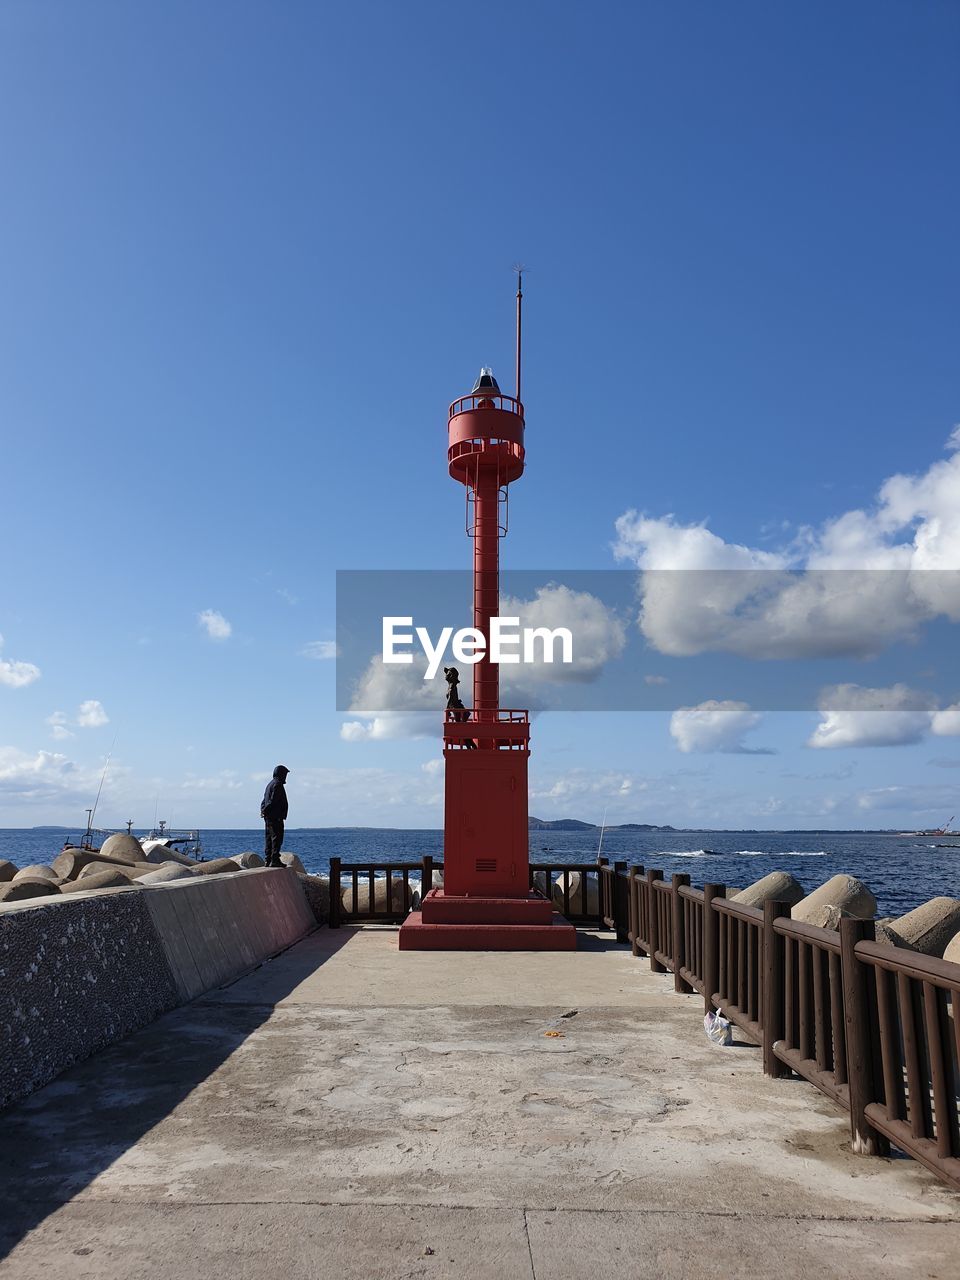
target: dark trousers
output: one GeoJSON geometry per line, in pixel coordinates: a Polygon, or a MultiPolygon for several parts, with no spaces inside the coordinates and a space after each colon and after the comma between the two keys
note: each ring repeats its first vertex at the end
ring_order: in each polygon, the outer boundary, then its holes
{"type": "Polygon", "coordinates": [[[267,866],[275,865],[280,866],[280,857],[284,833],[284,821],[278,820],[265,819],[265,848],[264,859],[267,866]]]}

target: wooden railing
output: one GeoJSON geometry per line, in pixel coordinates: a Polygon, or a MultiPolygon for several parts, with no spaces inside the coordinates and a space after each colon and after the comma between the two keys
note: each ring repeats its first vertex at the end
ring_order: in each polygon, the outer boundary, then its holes
{"type": "MultiPolygon", "coordinates": [[[[762,910],[728,900],[723,884],[707,883],[702,890],[692,888],[685,874],[665,880],[661,871],[602,860],[587,864],[531,863],[531,883],[575,923],[609,928],[639,956],[646,955],[652,971],[673,973],[676,991],[700,993],[706,1012],[718,1010],[761,1048],[764,1073],[777,1078],[794,1071],[849,1113],[853,1149],[864,1154],[886,1154],[891,1142],[960,1190],[960,966],[875,941],[873,921],[842,919],[838,930],[821,929],[791,919],[787,903],[765,902],[762,910]],[[580,875],[572,889],[571,871],[580,875]]],[[[413,901],[409,875],[418,873],[428,889],[437,863],[427,856],[419,863],[346,863],[331,859],[331,926],[350,920],[402,920],[413,901]],[[343,910],[344,881],[349,895],[355,910],[343,910]],[[375,894],[380,881],[384,908],[377,911],[375,894]]]]}
{"type": "Polygon", "coordinates": [[[686,876],[674,876],[669,884],[659,871],[649,871],[644,881],[631,872],[623,876],[629,897],[630,938],[635,955],[645,953],[654,972],[673,972],[676,989],[701,992],[706,1010],[717,1009],[762,1049],[764,1071],[775,1078],[792,1071],[814,1085],[850,1114],[852,1148],[864,1154],[887,1154],[891,1142],[960,1190],[960,966],[874,941],[874,922],[842,918],[839,930],[817,928],[791,919],[787,903],[766,902],[762,911],[726,899],[724,885],[707,884],[702,891],[691,889],[686,876]]]}
{"type": "MultiPolygon", "coordinates": [[[[628,939],[632,946],[633,955],[638,957],[641,953],[652,957],[653,945],[651,940],[650,923],[653,916],[650,907],[652,891],[651,885],[662,877],[662,869],[649,869],[643,878],[643,867],[636,867],[628,877],[628,939]]],[[[662,972],[662,967],[651,959],[651,967],[662,972]]]]}
{"type": "Polygon", "coordinates": [[[682,877],[682,883],[677,883],[674,895],[675,917],[675,938],[679,944],[676,956],[675,981],[682,984],[681,989],[686,992],[696,991],[703,996],[706,986],[703,960],[705,899],[704,891],[690,888],[689,877],[682,877]]]}
{"type": "Polygon", "coordinates": [[[853,964],[849,979],[857,997],[876,1010],[876,1028],[879,1050],[863,1072],[869,1083],[859,1104],[865,1131],[871,1128],[960,1188],[960,1118],[957,1099],[960,1094],[960,965],[882,945],[867,937],[853,945],[853,964]]]}
{"type": "MultiPolygon", "coordinates": [[[[768,939],[768,950],[773,947],[774,988],[766,1012],[771,1024],[768,1037],[773,1058],[818,1087],[840,1105],[849,1109],[849,1095],[842,965],[841,961],[842,941],[840,932],[816,928],[791,920],[785,911],[772,920],[772,938],[768,939]]],[[[781,1074],[774,1068],[769,1074],[781,1074]]]]}
{"type": "Polygon", "coordinates": [[[425,857],[419,862],[376,862],[346,863],[336,856],[330,859],[330,928],[338,928],[347,920],[355,922],[401,923],[413,908],[414,892],[410,884],[411,875],[418,877],[421,885],[429,886],[432,880],[433,858],[425,857]],[[382,899],[382,907],[377,906],[378,899],[382,899]]]}
{"type": "Polygon", "coordinates": [[[619,942],[629,942],[629,906],[628,863],[618,861],[611,866],[606,858],[598,858],[600,897],[600,917],[602,925],[616,933],[619,942]]]}
{"type": "Polygon", "coordinates": [[[762,986],[760,977],[763,912],[729,900],[724,897],[715,897],[712,904],[713,910],[718,913],[717,944],[719,949],[717,990],[712,996],[713,1004],[750,1039],[759,1044],[761,1040],[761,1011],[762,986]]]}
{"type": "MultiPolygon", "coordinates": [[[[443,861],[426,854],[419,862],[377,862],[347,863],[336,857],[330,860],[330,927],[339,927],[344,923],[400,923],[415,905],[415,891],[410,884],[411,875],[419,880],[421,896],[433,886],[434,872],[443,872],[443,861]],[[376,907],[378,898],[383,902],[383,910],[376,907]]],[[[530,862],[530,887],[554,902],[557,910],[574,924],[596,928],[603,927],[605,916],[626,942],[628,896],[626,882],[617,880],[617,872],[627,864],[617,864],[616,869],[596,862],[580,864],[530,862]],[[573,883],[573,872],[577,877],[576,887],[573,883]]]]}
{"type": "Polygon", "coordinates": [[[606,907],[605,888],[608,878],[603,864],[591,863],[577,864],[537,862],[530,864],[530,887],[553,901],[557,910],[572,923],[596,928],[603,927],[603,919],[606,907]],[[573,883],[574,875],[577,879],[575,888],[573,883]]]}

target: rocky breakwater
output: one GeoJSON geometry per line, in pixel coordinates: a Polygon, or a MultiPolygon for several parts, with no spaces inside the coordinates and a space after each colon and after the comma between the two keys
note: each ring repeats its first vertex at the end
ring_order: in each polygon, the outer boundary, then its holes
{"type": "Polygon", "coordinates": [[[960,964],[960,899],[942,896],[931,899],[899,917],[876,918],[877,902],[870,888],[857,878],[842,874],[836,875],[807,895],[791,873],[780,871],[765,876],[743,890],[727,893],[731,900],[759,909],[768,900],[787,902],[791,908],[791,918],[819,928],[838,929],[841,918],[874,919],[877,941],[930,956],[941,957],[960,964]]]}
{"type": "Polygon", "coordinates": [[[180,859],[157,862],[146,857],[140,842],[130,835],[110,836],[99,851],[68,849],[63,851],[49,864],[34,864],[5,875],[3,868],[13,866],[8,863],[0,865],[0,904],[23,902],[36,898],[103,890],[130,889],[142,882],[150,883],[149,877],[161,868],[176,868],[182,874],[189,874],[203,864],[196,864],[180,859]]]}
{"type": "MultiPolygon", "coordinates": [[[[960,963],[960,898],[937,897],[896,918],[877,918],[877,900],[870,888],[858,878],[844,874],[835,875],[809,893],[789,871],[780,870],[768,874],[742,889],[727,886],[726,895],[730,900],[759,910],[767,900],[785,902],[791,909],[792,919],[820,928],[838,929],[842,918],[874,919],[877,941],[960,963]]],[[[599,906],[597,878],[573,870],[559,873],[552,886],[553,901],[558,910],[563,910],[565,889],[571,913],[597,915],[599,906]]],[[[534,886],[543,894],[546,888],[543,872],[534,875],[534,886]]]]}
{"type": "MultiPolygon", "coordinates": [[[[161,841],[142,843],[131,835],[122,833],[108,837],[99,850],[65,849],[49,864],[34,864],[21,868],[8,861],[0,862],[0,905],[93,892],[116,893],[163,884],[193,876],[204,878],[264,867],[263,859],[252,851],[231,857],[196,861],[170,849],[161,841]]],[[[282,864],[296,873],[317,923],[326,923],[329,913],[329,883],[327,878],[308,875],[299,857],[289,852],[281,854],[282,864]]]]}

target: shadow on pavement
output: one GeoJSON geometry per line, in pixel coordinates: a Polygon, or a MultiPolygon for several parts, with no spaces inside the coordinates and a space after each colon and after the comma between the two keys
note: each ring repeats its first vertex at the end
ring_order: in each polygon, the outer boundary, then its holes
{"type": "Polygon", "coordinates": [[[618,942],[615,936],[611,933],[602,933],[577,925],[577,950],[587,952],[603,952],[629,949],[629,944],[618,942]]]}
{"type": "Polygon", "coordinates": [[[270,1019],[274,1006],[312,972],[349,942],[354,931],[320,929],[230,986],[213,990],[74,1066],[0,1117],[0,1260],[49,1215],[70,1201],[179,1105],[201,1083],[216,1071],[249,1036],[270,1019]]]}

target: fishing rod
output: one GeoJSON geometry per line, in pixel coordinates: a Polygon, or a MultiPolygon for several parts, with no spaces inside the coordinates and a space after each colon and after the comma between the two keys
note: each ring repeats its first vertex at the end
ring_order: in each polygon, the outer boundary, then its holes
{"type": "Polygon", "coordinates": [[[99,802],[107,771],[117,738],[116,732],[110,750],[107,755],[100,781],[95,802],[89,821],[89,825],[91,830],[99,802]]]}
{"type": "Polygon", "coordinates": [[[608,808],[609,807],[605,805],[600,832],[597,855],[597,859],[598,865],[600,860],[605,829],[605,825],[608,808]]]}

